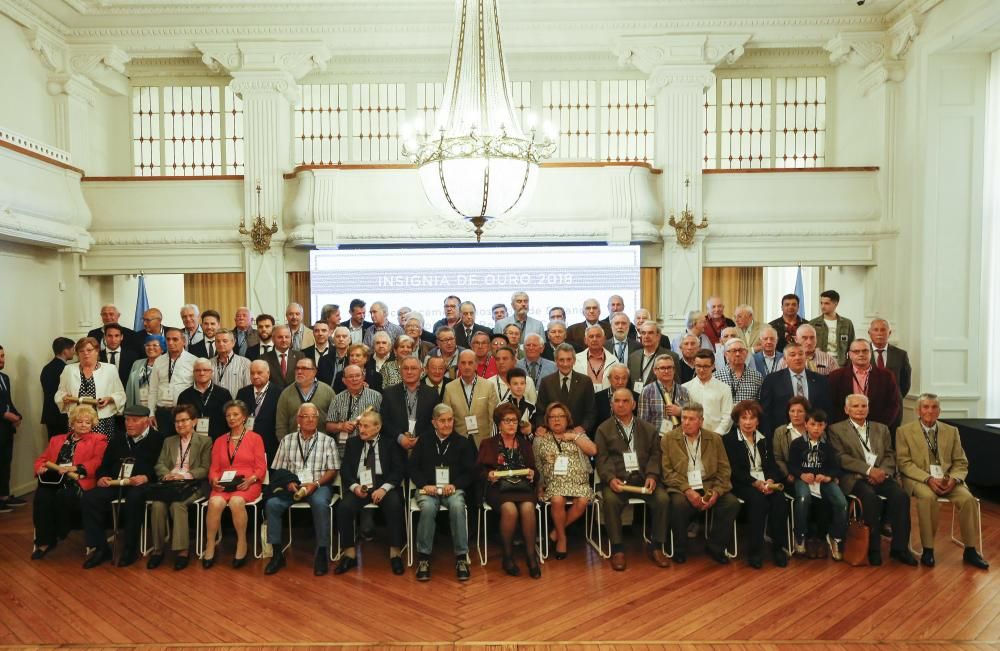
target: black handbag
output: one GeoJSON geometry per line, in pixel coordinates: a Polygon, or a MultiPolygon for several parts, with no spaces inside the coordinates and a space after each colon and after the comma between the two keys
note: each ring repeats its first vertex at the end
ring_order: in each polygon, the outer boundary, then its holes
{"type": "Polygon", "coordinates": [[[235,492],[240,484],[242,484],[245,479],[244,475],[235,475],[233,479],[228,482],[218,482],[222,488],[224,492],[235,492]]]}
{"type": "Polygon", "coordinates": [[[150,485],[146,494],[146,499],[152,501],[164,502],[168,503],[185,501],[197,492],[200,480],[195,480],[180,480],[160,482],[150,485]]]}
{"type": "Polygon", "coordinates": [[[500,479],[499,486],[499,492],[502,494],[530,494],[533,488],[531,483],[526,476],[517,476],[515,477],[504,477],[500,479]]]}

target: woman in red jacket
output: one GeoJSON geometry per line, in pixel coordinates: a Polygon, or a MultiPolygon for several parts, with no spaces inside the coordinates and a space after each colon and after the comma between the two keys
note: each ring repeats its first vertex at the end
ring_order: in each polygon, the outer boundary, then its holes
{"type": "Polygon", "coordinates": [[[99,421],[97,412],[88,405],[78,405],[69,412],[70,434],[54,436],[45,451],[34,462],[34,471],[39,481],[33,504],[33,522],[35,529],[35,547],[32,554],[32,560],[42,559],[61,539],[65,539],[71,528],[71,522],[79,519],[81,494],[96,485],[96,472],[102,460],[107,444],[106,436],[93,431],[99,421]]]}

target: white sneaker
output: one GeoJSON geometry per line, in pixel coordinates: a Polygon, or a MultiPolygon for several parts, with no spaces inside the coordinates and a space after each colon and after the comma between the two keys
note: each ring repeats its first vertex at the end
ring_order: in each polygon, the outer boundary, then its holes
{"type": "Polygon", "coordinates": [[[843,557],[841,546],[841,542],[839,540],[831,538],[828,534],[826,537],[830,550],[831,556],[834,561],[841,561],[843,557]]]}
{"type": "Polygon", "coordinates": [[[803,536],[801,537],[796,537],[794,546],[794,550],[796,554],[804,555],[807,550],[805,542],[805,537],[803,536]]]}

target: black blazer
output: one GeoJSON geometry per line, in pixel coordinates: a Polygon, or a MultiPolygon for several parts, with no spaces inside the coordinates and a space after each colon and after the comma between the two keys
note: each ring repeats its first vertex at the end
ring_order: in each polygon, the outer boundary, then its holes
{"type": "MultiPolygon", "coordinates": [[[[595,405],[596,423],[601,424],[612,417],[613,413],[611,407],[611,397],[612,391],[610,387],[599,392],[595,393],[595,405]]],[[[639,399],[639,394],[632,390],[633,398],[637,404],[633,409],[633,416],[636,413],[639,399]]]]}
{"type": "Polygon", "coordinates": [[[277,350],[275,349],[259,358],[267,362],[270,369],[270,381],[278,383],[283,388],[295,382],[295,366],[298,360],[304,357],[301,351],[291,349],[287,350],[286,373],[283,377],[281,373],[280,362],[277,350]]]}
{"type": "MultiPolygon", "coordinates": [[[[12,397],[11,382],[7,374],[0,372],[0,403],[0,415],[9,409],[13,413],[21,417],[21,415],[14,405],[12,397]]],[[[15,426],[4,418],[0,418],[0,434],[13,434],[15,431],[15,426]]]]}
{"type": "MultiPolygon", "coordinates": [[[[409,430],[408,415],[406,407],[406,392],[405,385],[401,383],[388,388],[383,392],[380,412],[383,421],[382,434],[392,436],[394,440],[402,433],[409,430]]],[[[426,435],[432,435],[434,430],[431,421],[433,409],[440,401],[438,393],[432,388],[421,382],[417,389],[417,403],[415,413],[416,425],[413,434],[421,438],[426,435]]]]}
{"type": "MultiPolygon", "coordinates": [[[[469,338],[467,338],[464,326],[460,322],[455,327],[456,340],[458,345],[463,348],[471,348],[469,338]]],[[[472,328],[472,335],[474,335],[478,332],[483,332],[492,337],[492,329],[475,323],[472,328]]]]}
{"type": "Polygon", "coordinates": [[[163,443],[163,435],[151,427],[145,438],[133,447],[128,444],[128,435],[123,432],[115,433],[107,447],[100,466],[97,471],[97,478],[106,477],[115,478],[119,476],[122,460],[130,457],[135,459],[131,476],[145,475],[151,483],[157,480],[155,469],[163,443]]]}
{"type": "MultiPolygon", "coordinates": [[[[278,447],[278,441],[276,437],[276,416],[277,404],[283,387],[274,382],[269,382],[268,387],[257,415],[252,430],[256,432],[262,437],[269,463],[273,459],[278,447]]],[[[255,388],[252,384],[243,387],[237,392],[236,399],[242,401],[247,405],[250,415],[254,416],[255,404],[255,388]]],[[[321,414],[320,418],[325,418],[325,414],[321,414]]]]}
{"type": "MultiPolygon", "coordinates": [[[[208,354],[207,343],[204,337],[202,340],[193,344],[188,347],[188,351],[197,358],[204,358],[208,359],[213,357],[208,354]]],[[[217,353],[217,349],[213,343],[213,352],[217,353]]]]}
{"type": "MultiPolygon", "coordinates": [[[[570,410],[575,426],[581,426],[592,438],[597,422],[596,418],[595,395],[593,383],[586,375],[573,371],[570,377],[569,398],[567,406],[570,410]]],[[[557,371],[542,379],[539,386],[535,419],[535,426],[544,425],[545,411],[550,402],[563,401],[561,386],[561,374],[557,371]]]]}
{"type": "Polygon", "coordinates": [[[413,450],[408,462],[408,473],[417,489],[436,483],[435,467],[446,466],[450,469],[450,481],[457,489],[468,490],[476,478],[477,449],[472,439],[453,432],[446,440],[447,448],[443,456],[438,456],[438,438],[433,429],[425,436],[421,436],[413,450]]]}
{"type": "Polygon", "coordinates": [[[54,399],[55,394],[58,389],[61,374],[66,366],[66,362],[62,358],[54,357],[41,370],[39,378],[43,394],[41,422],[47,428],[49,437],[59,434],[65,434],[68,430],[68,416],[61,412],[54,399]]]}
{"type": "MultiPolygon", "coordinates": [[[[365,367],[365,381],[371,389],[381,392],[382,388],[382,377],[380,373],[375,370],[374,359],[369,359],[365,367]]],[[[336,375],[333,382],[332,387],[336,393],[341,393],[347,389],[343,381],[343,370],[336,375]]]]}
{"type": "MultiPolygon", "coordinates": [[[[129,375],[134,362],[140,358],[134,351],[128,348],[123,344],[119,350],[120,354],[118,360],[118,372],[123,387],[127,384],[129,375]]],[[[99,354],[99,360],[104,363],[110,363],[109,358],[105,350],[101,350],[99,354]]]]}
{"type": "Polygon", "coordinates": [[[347,356],[338,359],[335,354],[331,354],[335,349],[329,347],[328,353],[322,357],[318,366],[317,377],[318,380],[328,385],[333,386],[334,381],[337,374],[336,366],[338,362],[342,362],[342,368],[347,365],[347,356]]]}
{"type": "MultiPolygon", "coordinates": [[[[770,438],[776,428],[787,423],[788,401],[795,395],[790,372],[786,368],[766,375],[760,391],[760,402],[764,411],[759,430],[770,438]]],[[[809,401],[812,407],[824,410],[828,415],[829,423],[837,420],[833,412],[834,406],[831,401],[831,389],[827,377],[805,369],[808,387],[809,401]]]]}
{"type": "Polygon", "coordinates": [[[177,399],[177,404],[189,404],[194,406],[200,417],[209,417],[209,436],[214,441],[227,431],[228,427],[223,412],[223,406],[233,398],[226,388],[218,384],[214,384],[208,399],[204,404],[202,400],[202,395],[193,385],[180,393],[177,399]]]}
{"type": "MultiPolygon", "coordinates": [[[[405,456],[403,450],[392,437],[380,434],[377,442],[379,459],[383,471],[381,476],[375,475],[375,488],[384,483],[390,483],[397,488],[401,488],[406,467],[405,456]]],[[[351,436],[345,445],[344,458],[341,464],[342,487],[346,491],[354,484],[359,483],[358,467],[361,461],[361,456],[366,443],[358,436],[351,436]]]]}
{"type": "MultiPolygon", "coordinates": [[[[750,462],[746,446],[740,433],[738,427],[734,426],[730,432],[724,436],[723,440],[731,469],[731,479],[733,486],[751,486],[756,481],[750,473],[750,462]]],[[[782,483],[782,474],[775,463],[771,449],[766,440],[761,440],[755,443],[765,478],[769,479],[776,483],[782,483]]]]}
{"type": "MultiPolygon", "coordinates": [[[[362,331],[366,330],[374,324],[368,320],[363,320],[362,331]]],[[[341,322],[340,325],[344,327],[350,328],[350,318],[341,322]]]]}
{"type": "MultiPolygon", "coordinates": [[[[146,335],[145,331],[137,332],[120,324],[123,333],[122,347],[130,350],[138,356],[143,358],[145,355],[144,347],[146,335]]],[[[97,339],[99,343],[103,343],[104,330],[102,326],[89,331],[87,336],[97,339]]]]}

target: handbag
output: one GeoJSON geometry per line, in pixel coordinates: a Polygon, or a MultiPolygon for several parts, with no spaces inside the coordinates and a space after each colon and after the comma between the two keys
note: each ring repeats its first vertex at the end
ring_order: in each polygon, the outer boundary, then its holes
{"type": "Polygon", "coordinates": [[[150,501],[154,501],[170,503],[175,502],[182,502],[194,495],[198,488],[199,480],[176,480],[172,481],[160,482],[150,485],[146,494],[146,499],[150,501]]]}
{"type": "Polygon", "coordinates": [[[854,501],[849,512],[849,518],[847,531],[843,546],[843,560],[853,566],[864,566],[868,564],[868,551],[871,532],[869,526],[863,522],[863,512],[860,502],[854,501]]]}
{"type": "Polygon", "coordinates": [[[529,494],[533,491],[532,483],[525,477],[504,477],[499,480],[499,493],[508,495],[529,494]]]}
{"type": "Polygon", "coordinates": [[[240,484],[244,481],[245,477],[242,475],[235,475],[231,481],[227,482],[219,482],[219,484],[223,489],[224,492],[235,492],[240,484]]]}

